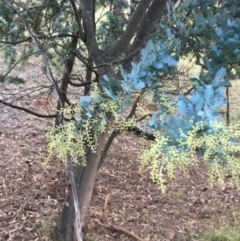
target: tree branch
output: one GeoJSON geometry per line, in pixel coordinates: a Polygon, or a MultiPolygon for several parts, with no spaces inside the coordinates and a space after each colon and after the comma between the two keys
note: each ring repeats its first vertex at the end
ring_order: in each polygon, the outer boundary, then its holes
{"type": "Polygon", "coordinates": [[[82,7],[82,11],[83,27],[85,35],[85,40],[86,46],[88,50],[89,56],[90,57],[95,60],[95,62],[100,63],[101,63],[101,55],[102,51],[100,50],[96,41],[95,32],[95,0],[79,0],[82,7]]]}
{"type": "Polygon", "coordinates": [[[153,134],[146,132],[145,132],[139,128],[137,127],[131,127],[127,129],[128,132],[132,132],[134,134],[142,137],[148,140],[153,140],[151,141],[155,140],[155,136],[153,134]]]}
{"type": "MultiPolygon", "coordinates": [[[[14,44],[12,45],[19,44],[25,42],[31,42],[32,40],[32,38],[31,37],[27,37],[27,38],[21,40],[15,41],[6,41],[0,40],[0,43],[7,44],[14,44]]],[[[52,35],[51,38],[55,38],[68,37],[79,37],[78,35],[66,34],[58,34],[56,35],[52,35]]],[[[49,36],[35,36],[36,38],[41,39],[49,39],[49,36]]]]}
{"type": "Polygon", "coordinates": [[[132,17],[128,24],[126,29],[121,37],[113,47],[106,53],[106,57],[111,59],[116,57],[125,50],[126,46],[130,43],[131,39],[133,38],[135,34],[138,30],[138,28],[145,15],[148,8],[151,3],[152,0],[141,0],[139,4],[132,17]]]}
{"type": "Polygon", "coordinates": [[[4,41],[0,40],[0,43],[7,44],[14,44],[12,45],[19,44],[24,42],[28,42],[31,41],[31,37],[27,37],[27,38],[21,40],[15,41],[4,41]]]}
{"type": "Polygon", "coordinates": [[[127,120],[133,117],[136,111],[138,104],[140,101],[143,95],[144,91],[145,90],[142,90],[137,97],[134,103],[133,104],[132,108],[129,114],[126,119],[127,120]]]}
{"type": "Polygon", "coordinates": [[[150,34],[154,28],[156,23],[161,19],[164,14],[167,0],[154,0],[148,10],[138,29],[137,34],[135,37],[133,42],[128,52],[131,56],[131,57],[126,60],[123,65],[127,68],[131,65],[130,64],[134,58],[135,57],[139,55],[140,51],[145,45],[147,41],[150,34]]]}
{"type": "MultiPolygon", "coordinates": [[[[71,104],[67,96],[67,92],[68,86],[70,80],[70,76],[75,62],[75,54],[77,47],[78,41],[78,37],[75,37],[71,39],[71,43],[69,44],[69,48],[73,50],[73,52],[70,52],[68,57],[65,59],[64,64],[64,68],[63,75],[60,88],[63,99],[63,103],[60,103],[60,101],[58,101],[57,108],[57,113],[58,115],[62,115],[63,114],[59,111],[63,108],[64,108],[66,102],[68,105],[72,105],[71,104]]],[[[57,117],[56,120],[55,124],[57,125],[59,124],[63,124],[58,122],[59,117],[57,117]]]]}
{"type": "Polygon", "coordinates": [[[17,109],[25,112],[38,117],[43,118],[56,118],[57,116],[56,114],[52,115],[46,115],[40,114],[30,110],[23,107],[22,107],[15,105],[12,104],[4,101],[0,99],[0,103],[6,106],[8,106],[14,109],[17,109]]]}
{"type": "Polygon", "coordinates": [[[106,142],[103,150],[101,154],[101,156],[98,167],[98,172],[99,170],[102,166],[109,150],[113,142],[113,141],[115,138],[116,137],[120,134],[122,133],[120,131],[115,129],[116,130],[113,130],[111,134],[108,138],[107,142],[106,142]]]}
{"type": "Polygon", "coordinates": [[[78,24],[79,34],[82,41],[84,42],[86,41],[84,33],[82,28],[81,21],[81,17],[80,15],[82,14],[82,10],[80,9],[78,10],[77,8],[74,0],[70,0],[75,16],[77,24],[78,24]]]}

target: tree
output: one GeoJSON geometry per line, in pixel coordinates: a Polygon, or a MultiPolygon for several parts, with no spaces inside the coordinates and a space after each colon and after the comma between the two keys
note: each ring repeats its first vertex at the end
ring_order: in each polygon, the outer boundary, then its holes
{"type": "MultiPolygon", "coordinates": [[[[164,189],[162,169],[166,168],[170,177],[174,176],[174,171],[177,165],[183,167],[191,164],[196,153],[209,163],[210,177],[223,179],[224,166],[237,179],[239,168],[235,155],[239,152],[239,148],[235,143],[240,134],[222,123],[219,108],[225,104],[224,89],[230,86],[229,78],[234,78],[233,69],[240,61],[239,46],[239,3],[213,0],[200,1],[174,1],[169,3],[165,0],[142,0],[138,3],[130,6],[123,1],[99,1],[91,0],[68,1],[64,0],[44,1],[16,1],[1,0],[1,48],[8,62],[8,70],[1,75],[1,81],[24,81],[10,76],[11,71],[20,63],[28,58],[41,55],[44,63],[43,73],[48,76],[52,87],[56,91],[58,100],[56,115],[42,115],[22,107],[20,109],[44,118],[56,118],[56,128],[49,136],[49,151],[56,154],[71,166],[71,161],[76,161],[75,180],[82,222],[90,201],[97,171],[101,166],[114,138],[124,130],[131,131],[146,138],[154,140],[152,147],[141,156],[142,163],[151,167],[152,178],[164,189]],[[190,84],[183,88],[183,79],[178,67],[179,60],[190,55],[201,68],[201,74],[192,78],[190,84]],[[156,103],[157,111],[150,114],[138,107],[145,101],[156,103]],[[77,88],[80,101],[76,102],[69,92],[70,86],[77,88]],[[85,76],[74,74],[74,68],[85,68],[85,76]],[[31,42],[23,49],[21,44],[31,42]],[[62,78],[55,77],[61,72],[62,78]],[[20,50],[20,55],[15,54],[20,50]]],[[[61,217],[59,227],[64,240],[73,240],[74,199],[70,192],[61,217]]],[[[17,108],[19,107],[0,99],[2,104],[17,108]]]]}

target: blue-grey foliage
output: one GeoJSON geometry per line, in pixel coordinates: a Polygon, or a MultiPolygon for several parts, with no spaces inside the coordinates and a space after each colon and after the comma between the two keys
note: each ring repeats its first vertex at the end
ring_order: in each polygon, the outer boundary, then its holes
{"type": "Polygon", "coordinates": [[[152,116],[147,124],[153,132],[159,131],[168,138],[169,145],[179,146],[179,152],[183,151],[183,147],[179,144],[196,125],[200,126],[199,135],[214,133],[214,128],[211,124],[216,121],[222,122],[220,108],[226,104],[225,93],[225,87],[231,87],[229,79],[234,77],[233,70],[234,64],[240,62],[240,22],[239,3],[235,1],[224,1],[210,0],[201,2],[196,0],[190,1],[184,0],[178,8],[174,9],[175,8],[168,3],[168,16],[164,23],[159,24],[157,31],[141,51],[139,62],[132,62],[132,67],[130,72],[126,72],[122,66],[120,70],[122,76],[122,80],[112,80],[105,75],[100,84],[106,96],[111,99],[116,103],[121,103],[119,109],[125,108],[131,104],[131,99],[130,97],[133,92],[144,90],[151,93],[155,99],[152,101],[157,101],[157,97],[165,95],[165,99],[169,97],[160,86],[164,85],[162,75],[172,75],[177,68],[178,60],[191,54],[196,60],[196,64],[201,67],[201,73],[192,78],[192,90],[187,95],[180,93],[170,104],[174,111],[158,103],[159,109],[152,116]]]}

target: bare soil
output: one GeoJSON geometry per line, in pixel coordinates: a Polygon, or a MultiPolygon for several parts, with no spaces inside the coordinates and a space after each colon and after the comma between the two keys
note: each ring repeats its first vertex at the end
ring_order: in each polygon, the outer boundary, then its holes
{"type": "MultiPolygon", "coordinates": [[[[104,165],[98,174],[88,215],[83,230],[86,241],[139,240],[150,241],[173,240],[183,241],[200,240],[199,234],[204,231],[224,225],[237,225],[240,215],[240,191],[227,184],[225,188],[215,187],[210,189],[207,182],[206,168],[202,165],[189,170],[189,177],[185,176],[179,171],[175,179],[168,181],[166,193],[162,193],[149,177],[148,170],[139,170],[139,150],[138,137],[128,133],[122,133],[114,142],[107,157],[104,165]]],[[[57,159],[46,162],[47,157],[46,144],[47,146],[46,134],[53,126],[53,120],[40,119],[26,113],[0,105],[0,232],[0,241],[25,241],[50,240],[54,238],[56,225],[69,189],[69,182],[67,168],[57,159]]],[[[47,96],[35,92],[34,96],[23,96],[21,103],[30,107],[34,104],[39,112],[45,112],[47,96]]],[[[14,85],[5,85],[1,91],[2,95],[10,89],[19,92],[21,88],[14,85]]],[[[47,107],[51,110],[55,107],[55,103],[48,102],[47,107]]]]}

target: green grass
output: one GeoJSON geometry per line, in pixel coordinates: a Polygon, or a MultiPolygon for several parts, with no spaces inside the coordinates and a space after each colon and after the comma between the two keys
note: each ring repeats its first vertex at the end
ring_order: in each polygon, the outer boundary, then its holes
{"type": "Polygon", "coordinates": [[[227,226],[223,227],[222,227],[217,230],[212,230],[207,232],[202,235],[203,237],[199,240],[204,241],[240,241],[240,227],[236,227],[227,226]]]}

